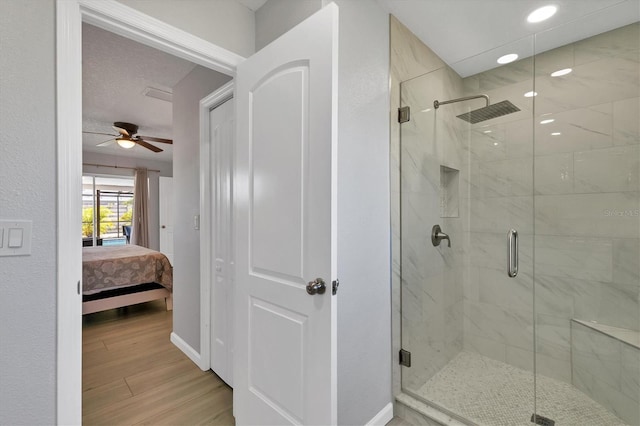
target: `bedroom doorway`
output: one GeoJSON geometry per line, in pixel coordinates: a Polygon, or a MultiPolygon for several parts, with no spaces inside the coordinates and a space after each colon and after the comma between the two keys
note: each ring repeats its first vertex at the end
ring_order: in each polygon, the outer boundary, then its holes
{"type": "MultiPolygon", "coordinates": [[[[198,328],[209,331],[209,297],[201,297],[200,269],[209,267],[213,259],[210,255],[202,256],[201,248],[204,243],[216,248],[221,247],[221,226],[228,232],[231,213],[230,196],[233,125],[233,108],[226,107],[229,123],[213,123],[210,134],[213,147],[212,157],[205,155],[198,149],[202,133],[197,120],[201,99],[229,81],[231,77],[85,23],[83,27],[83,170],[95,167],[115,173],[138,173],[140,168],[146,168],[148,185],[135,185],[136,204],[139,190],[148,188],[147,209],[134,208],[133,224],[148,223],[149,245],[136,239],[135,226],[129,250],[139,245],[156,251],[153,256],[131,251],[124,253],[110,247],[83,248],[83,300],[96,289],[88,287],[87,273],[89,251],[100,252],[101,259],[115,266],[106,276],[98,297],[111,297],[106,290],[117,287],[119,293],[135,293],[139,303],[163,296],[153,287],[147,290],[142,284],[152,283],[162,284],[181,300],[181,308],[175,314],[170,340],[204,371],[210,367],[209,350],[205,354],[197,335],[198,328]],[[119,117],[150,125],[134,129],[141,134],[161,134],[164,145],[139,144],[138,136],[132,136],[135,143],[132,147],[121,146],[120,139],[104,141],[110,127],[117,130],[125,126],[118,122],[110,123],[119,117]],[[155,269],[139,256],[155,260],[160,255],[173,266],[172,277],[162,282],[151,276],[131,273],[125,265],[134,262],[143,270],[155,269]],[[224,210],[202,211],[203,199],[223,189],[218,204],[226,197],[224,210]],[[204,175],[210,175],[209,167],[218,180],[225,173],[227,184],[212,182],[212,190],[201,191],[200,187],[206,184],[204,175]],[[135,66],[112,70],[107,67],[123,56],[135,66]],[[161,100],[155,94],[150,99],[147,87],[160,87],[165,90],[161,100]],[[222,158],[217,139],[229,139],[222,158]],[[208,230],[200,225],[211,217],[213,221],[208,230]],[[107,102],[109,96],[121,102],[107,102]],[[136,108],[123,108],[122,103],[136,108]],[[115,262],[125,257],[127,262],[115,262]],[[193,165],[200,163],[200,170],[193,165]],[[90,163],[84,161],[88,155],[90,163]]],[[[228,282],[217,269],[211,274],[220,285],[228,282]]],[[[225,103],[232,93],[224,88],[221,102],[225,103]]],[[[215,118],[220,105],[216,104],[207,120],[215,118]]],[[[220,255],[216,252],[218,269],[231,269],[220,265],[220,255]]],[[[172,297],[167,297],[167,309],[171,308],[172,297]]],[[[126,306],[129,297],[121,305],[109,304],[104,306],[126,306]]],[[[217,334],[217,340],[226,342],[227,338],[217,334]]],[[[226,298],[221,310],[232,303],[226,298]]],[[[158,138],[143,136],[153,142],[158,138]]],[[[219,314],[215,324],[221,323],[219,314]]],[[[225,336],[231,332],[225,328],[225,336]]]]}
{"type": "Polygon", "coordinates": [[[57,99],[58,183],[57,197],[58,245],[58,264],[57,271],[58,293],[57,307],[58,313],[57,335],[58,359],[57,376],[65,379],[57,380],[57,422],[63,424],[78,424],[81,420],[82,405],[81,388],[81,295],[79,289],[81,274],[81,248],[75,236],[81,224],[81,197],[78,191],[82,175],[82,145],[81,140],[82,122],[81,57],[82,21],[188,60],[231,77],[234,73],[236,65],[244,59],[240,56],[156,20],[142,13],[114,1],[94,2],[58,0],[57,5],[57,87],[67,95],[57,99]]]}

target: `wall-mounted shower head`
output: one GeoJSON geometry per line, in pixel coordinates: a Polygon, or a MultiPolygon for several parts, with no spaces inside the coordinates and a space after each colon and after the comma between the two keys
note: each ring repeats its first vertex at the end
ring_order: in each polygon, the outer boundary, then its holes
{"type": "Polygon", "coordinates": [[[502,116],[519,111],[521,110],[508,100],[503,101],[490,105],[490,101],[487,95],[481,94],[483,95],[478,95],[460,98],[441,102],[437,100],[434,101],[434,108],[438,109],[441,105],[474,99],[483,98],[486,100],[486,106],[457,116],[457,117],[470,123],[474,124],[502,116]]]}
{"type": "Polygon", "coordinates": [[[509,101],[505,100],[500,102],[459,115],[457,117],[470,123],[474,124],[491,119],[519,111],[521,110],[509,101]]]}

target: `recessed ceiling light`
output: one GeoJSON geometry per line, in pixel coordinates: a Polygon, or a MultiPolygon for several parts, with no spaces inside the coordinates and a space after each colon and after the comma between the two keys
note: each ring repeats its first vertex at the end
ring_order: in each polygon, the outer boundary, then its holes
{"type": "Polygon", "coordinates": [[[508,54],[504,55],[497,59],[497,62],[500,64],[507,64],[514,61],[518,59],[518,54],[512,53],[510,54],[508,54]]]}
{"type": "Polygon", "coordinates": [[[431,108],[427,108],[423,110],[420,112],[424,112],[424,113],[432,111],[431,110],[431,108]]]}
{"type": "Polygon", "coordinates": [[[566,68],[554,72],[552,73],[551,74],[552,77],[557,77],[566,75],[572,72],[572,69],[570,68],[566,68]]]}
{"type": "Polygon", "coordinates": [[[541,121],[540,120],[540,124],[547,124],[551,123],[555,121],[555,119],[546,119],[541,121]]]}
{"type": "Polygon", "coordinates": [[[491,130],[487,130],[483,131],[483,133],[488,134],[486,133],[490,133],[493,131],[491,130]]]}
{"type": "Polygon", "coordinates": [[[498,146],[500,144],[498,142],[494,142],[493,144],[494,146],[498,146]]]}
{"type": "Polygon", "coordinates": [[[548,5],[539,8],[530,13],[527,18],[527,21],[531,23],[535,23],[543,21],[548,19],[556,13],[557,7],[552,5],[548,5]]]}
{"type": "Polygon", "coordinates": [[[538,95],[537,92],[531,91],[526,93],[523,95],[526,97],[533,97],[538,95]]]}
{"type": "Polygon", "coordinates": [[[561,132],[554,132],[550,134],[553,136],[557,136],[561,135],[561,132]]]}

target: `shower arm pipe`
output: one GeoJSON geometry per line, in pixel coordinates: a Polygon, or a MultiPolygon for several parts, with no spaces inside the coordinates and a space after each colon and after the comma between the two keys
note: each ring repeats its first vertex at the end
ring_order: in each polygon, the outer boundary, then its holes
{"type": "Polygon", "coordinates": [[[484,98],[486,102],[485,108],[486,107],[490,105],[490,101],[489,96],[485,94],[480,94],[482,95],[477,95],[464,97],[451,100],[443,101],[441,102],[435,99],[433,104],[435,109],[437,109],[442,105],[464,101],[482,98],[484,98]]]}

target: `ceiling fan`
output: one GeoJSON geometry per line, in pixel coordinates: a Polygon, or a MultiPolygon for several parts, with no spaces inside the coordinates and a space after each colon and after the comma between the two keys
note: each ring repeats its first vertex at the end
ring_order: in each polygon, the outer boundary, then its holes
{"type": "Polygon", "coordinates": [[[137,144],[154,152],[162,152],[163,150],[149,143],[149,141],[171,144],[174,142],[170,139],[168,139],[146,136],[137,135],[138,129],[138,125],[124,122],[114,122],[112,128],[120,134],[116,135],[108,133],[84,131],[82,132],[89,134],[107,135],[113,138],[104,142],[97,144],[98,147],[107,146],[115,142],[122,147],[128,149],[133,147],[137,144]]]}

